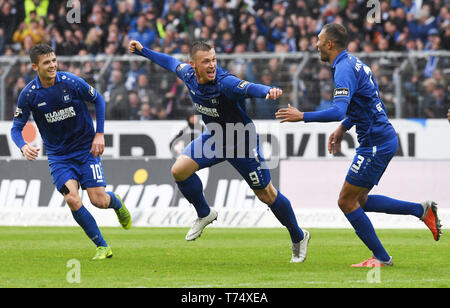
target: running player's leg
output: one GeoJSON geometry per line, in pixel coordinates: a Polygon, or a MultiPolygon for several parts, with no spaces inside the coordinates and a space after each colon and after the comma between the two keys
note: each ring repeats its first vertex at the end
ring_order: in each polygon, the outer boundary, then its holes
{"type": "Polygon", "coordinates": [[[87,187],[86,190],[88,194],[91,204],[99,208],[105,209],[109,208],[113,208],[118,218],[119,222],[124,229],[130,229],[132,225],[132,218],[130,213],[120,197],[112,192],[106,192],[105,187],[102,186],[98,187],[87,187]]]}
{"type": "Polygon", "coordinates": [[[110,208],[114,209],[120,223],[125,230],[131,228],[132,222],[131,215],[119,196],[109,191],[105,191],[106,182],[100,156],[94,157],[91,153],[87,153],[86,156],[78,166],[77,172],[80,179],[81,187],[87,191],[91,204],[102,209],[110,208]]]}
{"type": "Polygon", "coordinates": [[[264,203],[268,205],[272,212],[282,225],[286,227],[290,235],[291,239],[293,243],[298,243],[304,238],[304,234],[302,230],[298,225],[297,220],[291,205],[290,201],[280,192],[273,186],[272,182],[268,182],[270,183],[263,189],[255,189],[254,192],[258,199],[264,203]]]}
{"type": "Polygon", "coordinates": [[[307,249],[310,237],[308,230],[302,230],[298,225],[296,217],[289,200],[273,186],[272,182],[270,182],[264,189],[258,189],[254,190],[256,196],[263,202],[268,205],[272,212],[282,225],[286,227],[289,233],[292,243],[292,255],[291,262],[294,263],[304,262],[307,255],[307,249]]]}
{"type": "MultiPolygon", "coordinates": [[[[359,199],[359,203],[363,208],[365,212],[376,212],[389,214],[406,215],[412,215],[419,218],[425,223],[432,233],[435,240],[438,241],[441,233],[441,227],[437,212],[437,206],[435,202],[431,201],[426,201],[419,203],[399,200],[380,195],[364,195],[359,199]]],[[[395,154],[398,146],[398,139],[397,137],[384,144],[378,146],[370,153],[361,153],[362,157],[357,160],[355,158],[356,166],[362,158],[361,167],[357,170],[354,169],[355,164],[352,165],[354,171],[349,172],[347,179],[350,183],[359,186],[365,186],[378,183],[385,171],[389,163],[395,154]]]]}
{"type": "Polygon", "coordinates": [[[210,212],[210,208],[206,201],[203,191],[203,185],[200,179],[196,173],[199,170],[213,165],[219,162],[223,161],[223,159],[212,157],[210,158],[205,156],[203,152],[203,144],[209,139],[210,135],[206,134],[202,134],[188,145],[181,155],[177,159],[171,169],[172,175],[179,189],[183,195],[194,207],[199,218],[202,218],[208,216],[210,212]]]}
{"type": "Polygon", "coordinates": [[[359,204],[359,199],[363,198],[370,190],[369,188],[352,185],[346,181],[343,186],[339,195],[338,204],[347,219],[354,228],[355,232],[362,241],[372,252],[374,257],[381,262],[389,262],[391,258],[384,248],[377,236],[370,220],[359,204]]]}
{"type": "Polygon", "coordinates": [[[78,193],[78,182],[75,180],[69,180],[58,190],[63,194],[64,198],[68,205],[75,220],[85,232],[86,234],[93,242],[97,247],[106,247],[108,246],[102,235],[94,218],[90,213],[83,205],[80,197],[78,193]]]}
{"type": "Polygon", "coordinates": [[[96,259],[102,259],[113,256],[111,250],[108,246],[101,233],[95,220],[88,210],[83,206],[82,201],[79,195],[79,176],[77,170],[79,169],[77,164],[74,160],[70,161],[55,161],[49,160],[50,172],[53,178],[53,182],[58,190],[63,196],[71,211],[73,217],[91,240],[97,247],[96,259]]]}
{"type": "Polygon", "coordinates": [[[306,249],[309,239],[309,234],[305,229],[305,233],[298,225],[297,220],[289,200],[272,185],[270,172],[264,159],[260,152],[259,145],[257,141],[256,147],[250,151],[255,156],[246,158],[233,158],[228,160],[244,179],[254,192],[257,197],[270,208],[273,213],[280,223],[286,227],[290,235],[292,243],[293,257],[290,262],[303,262],[306,257],[306,249]],[[300,245],[303,241],[305,245],[300,245]]]}
{"type": "Polygon", "coordinates": [[[205,155],[203,150],[204,144],[211,136],[205,132],[189,144],[173,165],[171,171],[173,177],[179,189],[183,195],[194,207],[198,217],[186,235],[185,239],[190,242],[201,236],[204,228],[215,220],[218,214],[215,210],[210,208],[205,198],[203,191],[203,185],[196,171],[216,164],[224,160],[213,155],[205,155]]]}
{"type": "Polygon", "coordinates": [[[192,241],[200,237],[205,227],[217,219],[217,212],[213,209],[210,208],[206,201],[203,191],[203,184],[195,171],[199,170],[199,165],[194,160],[187,156],[182,155],[178,158],[173,166],[171,171],[178,187],[184,196],[194,207],[197,213],[198,218],[195,221],[190,229],[187,233],[185,239],[188,241],[192,241]]]}

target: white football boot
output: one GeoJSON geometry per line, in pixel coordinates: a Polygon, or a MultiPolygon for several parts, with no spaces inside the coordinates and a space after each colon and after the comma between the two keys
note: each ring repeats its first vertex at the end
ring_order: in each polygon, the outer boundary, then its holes
{"type": "Polygon", "coordinates": [[[293,263],[300,263],[305,261],[306,260],[308,244],[311,237],[309,232],[307,230],[303,229],[304,237],[299,243],[293,243],[292,246],[292,257],[290,262],[293,263]]]}
{"type": "Polygon", "coordinates": [[[196,219],[193,225],[186,235],[185,239],[188,241],[192,241],[201,236],[203,229],[208,225],[217,219],[218,214],[215,210],[211,208],[209,214],[205,217],[196,219]]]}

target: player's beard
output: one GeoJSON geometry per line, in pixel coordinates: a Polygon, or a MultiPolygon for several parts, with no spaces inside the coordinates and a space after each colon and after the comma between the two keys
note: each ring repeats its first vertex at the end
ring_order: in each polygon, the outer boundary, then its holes
{"type": "Polygon", "coordinates": [[[322,62],[328,62],[329,60],[329,56],[326,52],[322,51],[319,47],[319,55],[322,62]]]}
{"type": "Polygon", "coordinates": [[[197,80],[205,82],[210,82],[214,80],[216,75],[215,73],[214,76],[212,79],[208,76],[207,70],[204,70],[202,75],[197,68],[194,68],[195,73],[197,77],[197,80]]]}

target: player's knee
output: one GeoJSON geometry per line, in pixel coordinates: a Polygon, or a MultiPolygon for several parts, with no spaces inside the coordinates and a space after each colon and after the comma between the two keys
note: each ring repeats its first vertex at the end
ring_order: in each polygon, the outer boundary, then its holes
{"type": "Polygon", "coordinates": [[[342,212],[345,214],[349,213],[353,211],[359,206],[358,202],[355,201],[347,198],[339,197],[338,201],[338,205],[342,212]]]}
{"type": "Polygon", "coordinates": [[[191,176],[192,174],[192,172],[191,172],[182,166],[182,165],[176,163],[172,166],[171,171],[172,176],[176,182],[180,182],[185,180],[191,176]]]}
{"type": "Polygon", "coordinates": [[[80,208],[82,204],[82,202],[79,196],[75,194],[70,193],[64,196],[66,202],[69,206],[71,210],[76,210],[80,208]]]}
{"type": "Polygon", "coordinates": [[[344,197],[341,196],[339,197],[337,202],[340,209],[344,211],[348,206],[348,202],[347,201],[344,197]]]}
{"type": "Polygon", "coordinates": [[[109,206],[107,196],[106,194],[98,194],[89,198],[92,205],[99,208],[106,208],[109,206]]]}
{"type": "Polygon", "coordinates": [[[271,205],[275,202],[276,196],[269,190],[262,190],[254,193],[256,194],[256,195],[260,201],[270,206],[271,205]]]}
{"type": "Polygon", "coordinates": [[[177,166],[177,164],[174,164],[171,169],[171,173],[174,180],[178,182],[183,180],[182,177],[182,169],[177,166]]]}

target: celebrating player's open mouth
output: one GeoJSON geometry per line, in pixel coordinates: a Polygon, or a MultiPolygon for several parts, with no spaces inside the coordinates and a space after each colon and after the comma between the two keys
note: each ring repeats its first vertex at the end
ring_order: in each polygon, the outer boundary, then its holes
{"type": "Polygon", "coordinates": [[[207,70],[207,72],[206,72],[208,77],[210,80],[214,80],[216,75],[216,69],[214,68],[215,69],[207,70]]]}

